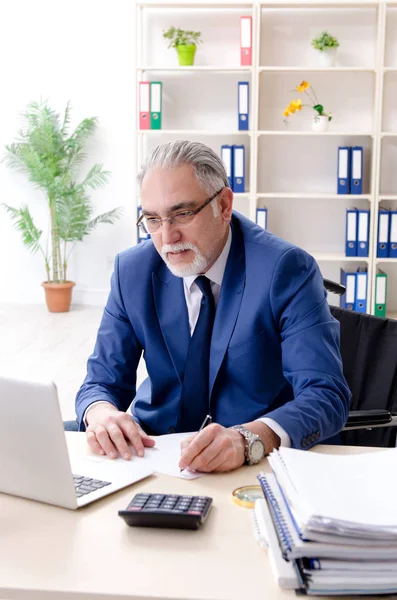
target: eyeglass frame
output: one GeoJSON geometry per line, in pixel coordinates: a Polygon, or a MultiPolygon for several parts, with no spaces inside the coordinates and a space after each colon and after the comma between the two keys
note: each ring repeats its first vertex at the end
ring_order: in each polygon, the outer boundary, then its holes
{"type": "MultiPolygon", "coordinates": [[[[173,225],[172,219],[178,214],[178,212],[168,217],[156,219],[159,223],[159,228],[157,232],[151,233],[149,231],[145,231],[143,224],[143,220],[145,219],[146,215],[142,214],[137,221],[136,224],[137,228],[142,227],[145,233],[149,235],[154,235],[159,231],[161,231],[161,228],[164,221],[170,221],[170,224],[173,225]]],[[[190,212],[193,218],[203,210],[207,206],[221,193],[226,186],[223,187],[196,209],[194,210],[190,210],[178,211],[181,212],[190,212]]],[[[189,224],[194,220],[193,220],[186,224],[187,225],[189,224]]]]}

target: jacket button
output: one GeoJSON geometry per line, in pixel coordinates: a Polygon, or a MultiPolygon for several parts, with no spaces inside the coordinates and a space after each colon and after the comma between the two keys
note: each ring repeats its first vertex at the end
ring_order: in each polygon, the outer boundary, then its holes
{"type": "Polygon", "coordinates": [[[317,436],[316,433],[314,433],[310,436],[311,442],[315,442],[317,440],[317,436]]]}
{"type": "Polygon", "coordinates": [[[170,426],[168,429],[167,433],[170,434],[174,434],[176,432],[176,428],[174,426],[170,426]]]}
{"type": "Polygon", "coordinates": [[[308,442],[307,438],[303,438],[301,441],[301,444],[303,448],[306,448],[308,444],[308,442]]]}

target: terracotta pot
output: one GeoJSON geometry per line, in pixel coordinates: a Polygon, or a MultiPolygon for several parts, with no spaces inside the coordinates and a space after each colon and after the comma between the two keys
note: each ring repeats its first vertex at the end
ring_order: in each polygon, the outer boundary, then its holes
{"type": "Polygon", "coordinates": [[[72,289],[75,285],[75,283],[71,281],[67,281],[63,283],[44,282],[41,284],[44,288],[47,307],[50,312],[66,312],[70,309],[72,294],[72,289]]]}

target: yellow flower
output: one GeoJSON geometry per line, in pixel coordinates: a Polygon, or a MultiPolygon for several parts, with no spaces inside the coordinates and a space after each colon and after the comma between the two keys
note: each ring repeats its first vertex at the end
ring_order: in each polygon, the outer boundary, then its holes
{"type": "Polygon", "coordinates": [[[295,108],[294,109],[298,110],[302,110],[302,101],[299,99],[295,100],[294,99],[291,103],[291,106],[295,108]]]}
{"type": "Polygon", "coordinates": [[[302,81],[300,85],[296,86],[296,90],[301,93],[302,93],[307,89],[311,86],[310,85],[308,82],[304,81],[302,81]]]}
{"type": "Polygon", "coordinates": [[[291,103],[290,107],[290,111],[291,113],[295,113],[296,110],[295,105],[294,107],[291,103]]]}
{"type": "Polygon", "coordinates": [[[285,110],[284,109],[284,113],[283,113],[285,117],[289,117],[290,116],[290,112],[288,108],[285,110]]]}

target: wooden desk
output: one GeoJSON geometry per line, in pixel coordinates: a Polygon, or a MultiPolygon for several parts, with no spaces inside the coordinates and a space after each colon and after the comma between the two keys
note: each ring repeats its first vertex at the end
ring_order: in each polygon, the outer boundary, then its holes
{"type": "MultiPolygon", "coordinates": [[[[212,475],[189,481],[162,475],[154,475],[91,505],[74,511],[0,494],[0,599],[5,600],[148,600],[187,600],[237,600],[266,598],[270,600],[294,600],[295,593],[281,590],[274,582],[265,550],[261,549],[253,537],[250,511],[233,503],[231,493],[236,487],[246,484],[257,484],[256,475],[262,470],[269,470],[266,460],[258,467],[244,467],[232,473],[212,475]],[[126,506],[137,491],[208,495],[214,497],[213,507],[204,528],[197,531],[172,530],[128,527],[116,512],[126,506]]],[[[83,433],[66,433],[71,453],[88,451],[83,433]]],[[[368,451],[371,449],[328,446],[318,446],[315,451],[339,454],[368,451]]]]}

